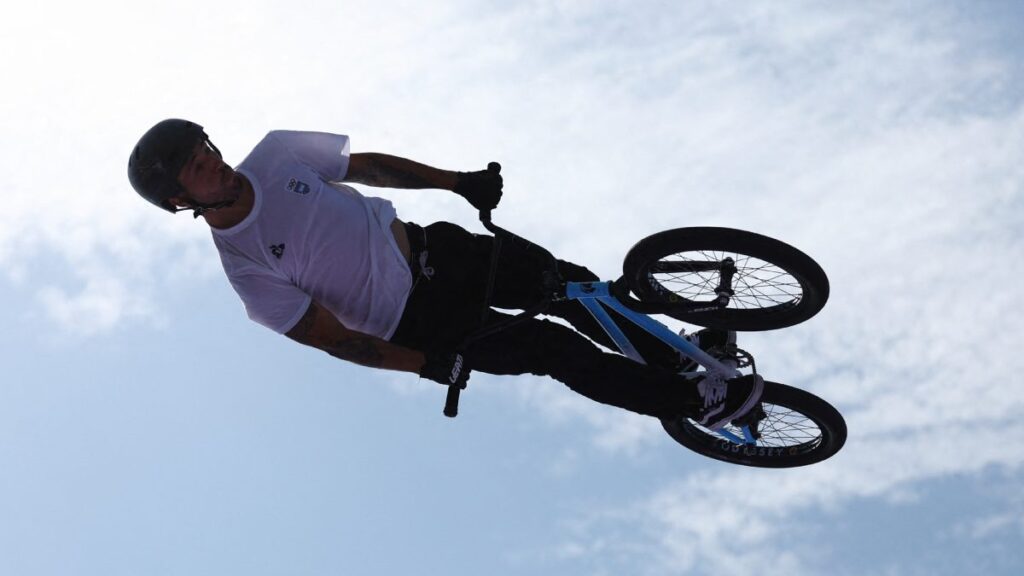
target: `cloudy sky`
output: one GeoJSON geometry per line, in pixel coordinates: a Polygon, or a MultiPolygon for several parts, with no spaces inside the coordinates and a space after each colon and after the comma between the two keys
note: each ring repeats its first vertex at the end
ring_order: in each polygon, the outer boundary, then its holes
{"type": "MultiPolygon", "coordinates": [[[[1024,198],[1024,8],[1019,2],[735,2],[531,0],[213,2],[98,2],[23,2],[0,21],[3,197],[0,231],[0,573],[29,575],[326,574],[822,574],[1020,574],[1024,566],[1024,442],[1021,353],[1024,198]],[[185,215],[170,217],[135,197],[125,178],[126,157],[142,131],[166,116],[201,122],[234,164],[271,128],[349,133],[353,151],[388,152],[453,170],[478,169],[500,160],[507,190],[495,221],[613,279],[631,243],[658,230],[689,225],[723,225],[758,231],[799,246],[820,262],[832,279],[832,299],[819,317],[789,330],[740,336],[768,378],[808,389],[834,403],[846,416],[851,435],[843,452],[823,464],[787,471],[745,469],[708,460],[673,443],[655,421],[591,403],[548,378],[474,376],[457,420],[442,418],[443,389],[409,375],[365,370],[300,346],[249,322],[222,273],[206,227],[185,215]]],[[[423,223],[446,219],[479,231],[471,207],[447,192],[366,190],[393,200],[401,218],[423,223]]]]}

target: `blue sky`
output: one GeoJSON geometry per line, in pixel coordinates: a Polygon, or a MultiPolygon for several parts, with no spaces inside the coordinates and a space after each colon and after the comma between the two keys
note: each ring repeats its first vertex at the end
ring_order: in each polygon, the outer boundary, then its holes
{"type": "MultiPolygon", "coordinates": [[[[1024,567],[1024,461],[1020,354],[1024,323],[1020,310],[1024,169],[1024,90],[1019,25],[1024,15],[1016,2],[577,2],[309,2],[23,5],[0,25],[4,90],[0,166],[6,182],[0,234],[0,573],[34,575],[435,573],[462,574],[822,574],[1019,574],[1024,567]],[[824,464],[790,471],[749,470],[709,461],[674,444],[654,421],[588,402],[550,379],[474,375],[457,420],[442,418],[443,389],[408,375],[366,370],[301,347],[249,322],[221,272],[207,229],[187,216],[169,217],[135,197],[124,176],[127,153],[144,129],[174,115],[202,122],[228,160],[236,163],[271,128],[322,130],[350,134],[353,151],[389,152],[458,171],[501,161],[507,190],[496,221],[607,277],[616,276],[627,248],[650,232],[687,225],[724,225],[758,231],[797,245],[819,260],[832,280],[832,299],[818,318],[786,331],[740,336],[767,377],[814,391],[841,409],[851,429],[845,450],[824,464]]],[[[471,207],[450,193],[362,189],[392,199],[402,218],[423,223],[445,219],[479,231],[471,207]]]]}

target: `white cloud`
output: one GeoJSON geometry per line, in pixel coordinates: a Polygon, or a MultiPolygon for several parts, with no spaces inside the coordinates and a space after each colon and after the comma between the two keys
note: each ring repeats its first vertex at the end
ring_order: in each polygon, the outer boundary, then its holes
{"type": "MultiPolygon", "coordinates": [[[[1024,451],[1008,445],[1001,439],[1024,432],[1024,426],[1005,422],[971,435],[938,424],[931,430],[916,431],[911,438],[895,435],[885,439],[855,441],[833,460],[804,469],[771,472],[723,467],[690,475],[637,502],[633,507],[616,511],[630,536],[620,545],[627,547],[656,540],[660,546],[635,560],[653,573],[671,569],[697,574],[742,574],[766,565],[781,574],[819,574],[826,562],[828,543],[814,540],[815,526],[836,514],[847,514],[847,508],[864,499],[881,499],[897,506],[914,500],[913,485],[946,474],[977,473],[992,465],[1020,467],[1024,451]],[[658,561],[650,562],[653,551],[658,561]]],[[[959,531],[977,539],[981,533],[1020,529],[1013,513],[982,518],[960,526],[959,531]]],[[[600,516],[585,516],[578,535],[567,540],[562,546],[586,546],[589,537],[606,529],[600,516]]]]}
{"type": "Polygon", "coordinates": [[[518,398],[534,409],[550,423],[558,425],[576,425],[583,422],[593,431],[593,447],[607,454],[636,454],[639,450],[661,441],[662,428],[656,419],[638,415],[596,403],[571,391],[562,384],[545,377],[515,376],[515,383],[498,380],[494,385],[508,390],[508,395],[518,398]]]}
{"type": "Polygon", "coordinates": [[[1024,518],[1019,510],[991,515],[962,524],[958,528],[969,537],[976,540],[983,540],[988,539],[1001,532],[1014,531],[1024,538],[1024,518]]]}
{"type": "Polygon", "coordinates": [[[124,283],[114,278],[102,277],[88,280],[78,293],[68,293],[57,287],[51,286],[41,288],[38,297],[46,309],[50,319],[69,332],[83,336],[89,336],[106,331],[131,316],[148,316],[154,313],[148,302],[132,298],[133,291],[128,289],[124,283]]]}

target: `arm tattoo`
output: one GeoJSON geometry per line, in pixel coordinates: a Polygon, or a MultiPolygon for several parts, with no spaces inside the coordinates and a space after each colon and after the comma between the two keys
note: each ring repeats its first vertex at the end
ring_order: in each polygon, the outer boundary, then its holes
{"type": "Polygon", "coordinates": [[[304,344],[320,349],[337,358],[369,367],[379,368],[383,366],[385,361],[384,353],[379,345],[387,343],[374,337],[359,333],[345,330],[339,334],[334,334],[326,338],[313,332],[318,316],[318,305],[312,302],[307,311],[295,326],[285,334],[290,338],[304,344]]]}
{"type": "Polygon", "coordinates": [[[322,348],[329,354],[335,357],[369,367],[377,368],[383,366],[383,355],[378,348],[374,339],[365,337],[355,337],[336,340],[322,348]]]}
{"type": "Polygon", "coordinates": [[[352,178],[356,181],[370,186],[411,189],[434,188],[436,184],[423,175],[416,172],[417,165],[411,161],[393,162],[377,156],[368,154],[364,171],[352,178]]]}

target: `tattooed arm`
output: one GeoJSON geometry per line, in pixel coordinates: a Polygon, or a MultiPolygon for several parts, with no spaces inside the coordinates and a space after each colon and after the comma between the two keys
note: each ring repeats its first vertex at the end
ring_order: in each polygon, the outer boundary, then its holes
{"type": "Polygon", "coordinates": [[[453,190],[457,183],[458,177],[456,172],[442,170],[399,157],[375,153],[351,154],[347,173],[343,181],[364,184],[369,186],[405,189],[424,189],[431,188],[453,190]]]}
{"type": "Polygon", "coordinates": [[[306,345],[320,349],[335,357],[365,366],[419,373],[425,363],[425,357],[421,352],[395,345],[383,339],[348,329],[330,312],[315,301],[312,301],[307,311],[295,327],[285,335],[291,339],[306,345]]]}

